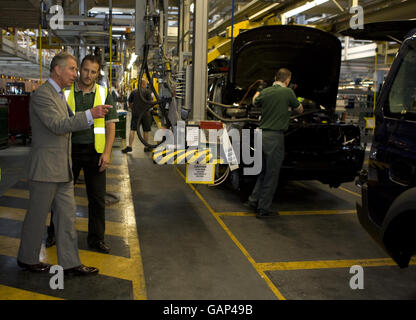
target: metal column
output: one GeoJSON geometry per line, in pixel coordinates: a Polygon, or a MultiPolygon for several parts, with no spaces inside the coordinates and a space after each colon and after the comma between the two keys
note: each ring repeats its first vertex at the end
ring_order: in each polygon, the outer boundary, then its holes
{"type": "Polygon", "coordinates": [[[189,36],[190,28],[190,0],[184,0],[183,15],[183,31],[182,38],[183,44],[182,51],[185,52],[189,52],[190,50],[189,43],[190,45],[190,34],[189,36]]]}
{"type": "Polygon", "coordinates": [[[146,0],[136,0],[136,6],[135,17],[136,21],[135,28],[135,52],[138,57],[143,57],[143,48],[145,37],[146,28],[145,24],[146,6],[146,0]]]}
{"type": "Polygon", "coordinates": [[[207,83],[207,49],[208,27],[208,0],[199,0],[194,2],[195,8],[194,16],[193,59],[193,115],[192,120],[197,121],[204,120],[206,119],[207,83]]]}
{"type": "MultiPolygon", "coordinates": [[[[80,37],[79,56],[78,58],[81,63],[82,59],[86,56],[86,50],[85,41],[80,37]]],[[[86,1],[87,0],[80,0],[79,3],[79,16],[81,17],[85,17],[86,1]]],[[[85,25],[83,21],[82,23],[80,20],[79,25],[85,25]]]]}

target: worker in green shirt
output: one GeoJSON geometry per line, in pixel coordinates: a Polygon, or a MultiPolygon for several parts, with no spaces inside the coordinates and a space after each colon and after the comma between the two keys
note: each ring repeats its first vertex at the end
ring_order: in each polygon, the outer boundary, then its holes
{"type": "Polygon", "coordinates": [[[253,105],[257,106],[261,106],[262,111],[260,125],[262,132],[262,169],[255,186],[246,203],[250,208],[255,209],[257,218],[270,218],[278,216],[278,212],[272,212],[270,209],[278,183],[281,166],[284,158],[284,132],[288,129],[290,120],[291,110],[295,109],[299,113],[303,113],[303,106],[297,99],[293,90],[287,87],[291,80],[291,73],[288,69],[280,68],[275,76],[275,81],[272,86],[264,89],[260,86],[253,98],[253,105]]]}
{"type": "MultiPolygon", "coordinates": [[[[94,120],[94,126],[86,130],[73,133],[72,138],[72,167],[74,178],[74,184],[77,180],[81,169],[83,169],[88,199],[88,246],[102,253],[109,253],[111,248],[104,242],[105,224],[105,205],[106,183],[106,171],[111,160],[111,152],[115,136],[115,122],[119,121],[112,95],[107,88],[96,83],[100,68],[100,57],[92,55],[87,55],[82,61],[80,71],[80,77],[74,83],[69,90],[65,90],[65,96],[69,107],[75,112],[81,112],[102,104],[113,106],[104,118],[94,120]]],[[[54,227],[51,219],[46,246],[49,247],[55,244],[54,227]]]]}

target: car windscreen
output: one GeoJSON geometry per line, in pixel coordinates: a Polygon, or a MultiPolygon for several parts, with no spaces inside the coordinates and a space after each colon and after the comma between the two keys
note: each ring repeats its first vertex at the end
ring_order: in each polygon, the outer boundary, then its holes
{"type": "Polygon", "coordinates": [[[393,116],[398,116],[416,120],[416,51],[415,46],[408,46],[408,50],[402,61],[391,88],[389,95],[389,100],[388,111],[393,116]]]}

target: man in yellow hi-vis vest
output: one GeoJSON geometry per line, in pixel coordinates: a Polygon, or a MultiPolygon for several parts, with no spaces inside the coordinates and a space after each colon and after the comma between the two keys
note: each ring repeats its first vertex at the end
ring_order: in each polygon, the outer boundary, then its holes
{"type": "MultiPolygon", "coordinates": [[[[80,112],[93,107],[104,104],[113,106],[104,118],[94,120],[94,126],[89,129],[72,134],[72,157],[74,182],[76,182],[82,168],[83,169],[88,199],[88,246],[91,248],[103,253],[109,253],[110,249],[108,245],[104,242],[105,222],[106,169],[110,162],[112,146],[115,138],[115,122],[119,121],[112,96],[105,87],[98,85],[96,81],[99,75],[100,67],[100,57],[92,55],[87,55],[82,61],[80,69],[80,76],[69,89],[65,90],[65,96],[69,107],[75,112],[80,112]]],[[[51,222],[48,232],[48,238],[46,242],[47,248],[55,244],[54,229],[51,218],[51,222]]]]}

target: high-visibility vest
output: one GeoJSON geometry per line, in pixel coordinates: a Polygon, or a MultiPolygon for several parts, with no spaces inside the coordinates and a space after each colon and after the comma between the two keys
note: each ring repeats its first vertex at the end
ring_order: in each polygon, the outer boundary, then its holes
{"type": "MultiPolygon", "coordinates": [[[[94,121],[94,143],[97,153],[103,153],[105,148],[105,118],[95,118],[94,121]]],[[[105,103],[107,96],[108,92],[106,88],[97,84],[96,85],[95,98],[93,108],[99,105],[103,105],[103,101],[105,103]]],[[[75,115],[75,96],[74,83],[69,90],[65,90],[64,94],[65,94],[66,99],[69,106],[75,115]]]]}

